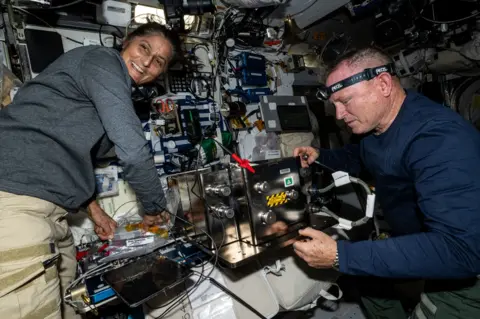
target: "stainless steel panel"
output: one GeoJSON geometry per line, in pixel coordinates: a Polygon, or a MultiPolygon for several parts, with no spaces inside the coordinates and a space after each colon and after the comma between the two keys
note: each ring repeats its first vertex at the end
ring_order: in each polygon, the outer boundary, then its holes
{"type": "Polygon", "coordinates": [[[301,191],[301,186],[299,172],[299,164],[296,158],[288,158],[260,164],[255,166],[256,174],[247,173],[246,178],[247,193],[250,205],[251,220],[253,236],[252,237],[254,245],[261,245],[274,239],[286,233],[293,231],[305,225],[308,220],[305,211],[305,207],[307,200],[305,196],[301,191]],[[297,199],[290,198],[285,202],[272,207],[268,207],[268,201],[271,196],[281,196],[291,191],[296,191],[297,199]],[[269,192],[258,192],[254,185],[265,182],[269,184],[269,192]],[[274,215],[275,219],[273,223],[269,224],[265,222],[264,218],[268,212],[274,215]]]}
{"type": "Polygon", "coordinates": [[[199,179],[195,182],[197,176],[194,171],[170,177],[168,184],[178,188],[181,198],[181,212],[185,214],[186,218],[196,226],[191,229],[193,235],[201,235],[205,230],[214,240],[215,245],[205,236],[196,237],[198,242],[210,255],[216,253],[215,246],[217,246],[220,259],[231,267],[236,267],[247,262],[251,258],[267,250],[285,246],[291,244],[298,235],[298,230],[308,225],[305,210],[307,199],[302,193],[301,188],[299,170],[299,162],[294,158],[266,162],[255,165],[256,174],[253,174],[232,164],[228,168],[216,171],[205,170],[198,174],[199,179]],[[291,193],[295,191],[294,196],[268,208],[269,198],[274,195],[291,193]],[[218,207],[228,207],[234,210],[234,218],[229,218],[223,215],[219,216],[213,213],[218,207]],[[269,187],[264,187],[267,182],[269,187]],[[231,188],[226,191],[225,187],[231,188]]]}
{"type": "Polygon", "coordinates": [[[239,239],[236,220],[235,216],[232,218],[215,214],[215,208],[224,207],[233,208],[235,212],[235,201],[233,195],[225,196],[207,191],[208,189],[219,188],[223,188],[227,187],[231,189],[230,175],[228,169],[222,169],[222,170],[201,174],[200,176],[202,188],[202,194],[207,203],[206,226],[209,232],[214,239],[216,245],[228,244],[239,239]]]}
{"type": "Polygon", "coordinates": [[[239,235],[239,239],[247,243],[253,244],[253,238],[251,214],[250,214],[248,198],[246,192],[246,187],[244,177],[245,172],[238,166],[231,165],[230,169],[232,188],[232,195],[235,199],[235,203],[234,203],[237,214],[236,215],[238,229],[239,235]]]}
{"type": "MultiPolygon", "coordinates": [[[[299,237],[298,232],[291,232],[262,246],[257,246],[241,241],[233,242],[220,248],[218,252],[218,258],[223,264],[227,264],[231,268],[235,268],[243,265],[251,261],[252,259],[270,249],[278,249],[293,244],[299,237]]],[[[206,250],[203,246],[198,246],[208,253],[213,255],[216,251],[206,250]]]]}
{"type": "Polygon", "coordinates": [[[202,189],[200,179],[200,173],[211,171],[208,167],[207,169],[200,169],[197,171],[190,171],[169,176],[167,181],[169,188],[177,188],[180,196],[180,204],[176,215],[186,220],[194,225],[194,227],[190,225],[186,227],[188,231],[189,236],[205,235],[203,233],[208,231],[205,218],[206,214],[204,201],[202,198],[202,189]]]}

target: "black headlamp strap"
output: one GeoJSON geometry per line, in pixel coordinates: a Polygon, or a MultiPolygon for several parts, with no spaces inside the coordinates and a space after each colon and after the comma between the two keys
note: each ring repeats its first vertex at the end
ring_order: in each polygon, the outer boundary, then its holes
{"type": "Polygon", "coordinates": [[[384,72],[387,72],[395,76],[395,67],[393,63],[390,64],[381,66],[373,68],[366,69],[363,71],[343,80],[336,83],[327,88],[327,92],[329,96],[330,95],[342,89],[360,82],[370,80],[375,77],[384,72]]]}

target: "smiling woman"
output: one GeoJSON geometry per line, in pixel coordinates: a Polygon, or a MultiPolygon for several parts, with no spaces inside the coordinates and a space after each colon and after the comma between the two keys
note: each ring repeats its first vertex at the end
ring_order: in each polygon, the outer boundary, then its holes
{"type": "Polygon", "coordinates": [[[178,51],[180,41],[178,35],[159,23],[149,22],[139,27],[128,35],[123,44],[121,55],[125,62],[130,75],[134,82],[138,85],[144,84],[155,80],[161,73],[165,72],[168,66],[173,60],[178,51]]]}
{"type": "Polygon", "coordinates": [[[132,84],[140,85],[154,80],[162,73],[166,72],[179,50],[178,36],[158,23],[146,23],[129,34],[125,40],[122,51],[102,46],[82,46],[66,52],[44,69],[41,73],[21,87],[9,107],[0,110],[0,255],[5,256],[7,252],[16,258],[0,259],[0,268],[9,270],[1,276],[8,279],[0,289],[0,308],[4,318],[15,318],[20,311],[27,316],[42,313],[42,317],[78,318],[70,306],[60,307],[60,296],[76,274],[75,250],[71,233],[63,216],[88,205],[98,238],[107,239],[114,234],[116,223],[95,202],[95,176],[93,172],[97,159],[114,147],[119,163],[123,166],[124,178],[134,190],[145,214],[143,221],[145,228],[160,223],[165,214],[166,200],[143,129],[132,102],[132,84]],[[38,281],[45,265],[44,260],[59,276],[58,280],[38,281]],[[59,259],[60,263],[50,262],[59,259]]]}

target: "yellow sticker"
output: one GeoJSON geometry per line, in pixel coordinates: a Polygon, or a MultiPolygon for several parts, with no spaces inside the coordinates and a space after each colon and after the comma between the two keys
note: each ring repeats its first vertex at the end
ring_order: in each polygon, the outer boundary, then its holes
{"type": "Polygon", "coordinates": [[[282,205],[288,202],[288,199],[285,192],[281,192],[281,193],[274,194],[272,195],[266,196],[267,202],[267,206],[269,207],[273,207],[277,206],[282,205]]]}

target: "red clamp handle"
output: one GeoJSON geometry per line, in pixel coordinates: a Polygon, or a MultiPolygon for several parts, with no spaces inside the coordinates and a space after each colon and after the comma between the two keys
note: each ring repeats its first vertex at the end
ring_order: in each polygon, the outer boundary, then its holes
{"type": "Polygon", "coordinates": [[[106,243],[102,245],[98,250],[99,253],[103,252],[109,245],[110,244],[106,243]]]}
{"type": "Polygon", "coordinates": [[[79,261],[86,257],[88,254],[88,250],[84,250],[86,251],[80,251],[76,253],[76,260],[79,261]]]}
{"type": "Polygon", "coordinates": [[[254,168],[250,165],[249,161],[245,159],[241,159],[238,155],[234,154],[232,154],[232,158],[240,165],[240,167],[244,168],[248,170],[252,173],[256,173],[255,172],[254,168]]]}

